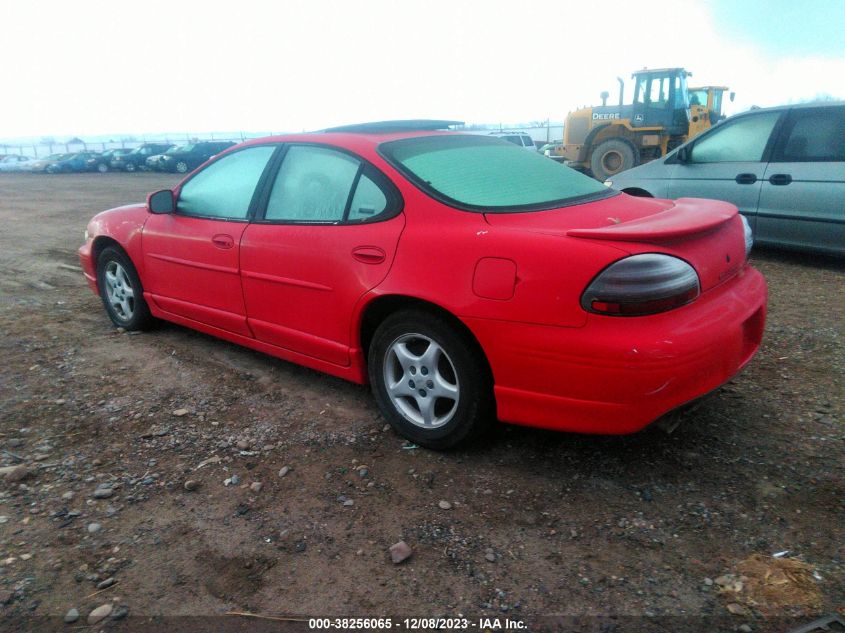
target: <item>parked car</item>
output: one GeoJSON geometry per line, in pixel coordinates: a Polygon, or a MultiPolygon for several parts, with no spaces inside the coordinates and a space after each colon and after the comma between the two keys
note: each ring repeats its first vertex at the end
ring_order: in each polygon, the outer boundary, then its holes
{"type": "Polygon", "coordinates": [[[174,145],[167,143],[145,143],[126,154],[120,154],[113,156],[108,165],[113,169],[131,172],[146,168],[146,158],[152,155],[163,153],[174,145]]]}
{"type": "Polygon", "coordinates": [[[9,172],[22,171],[24,164],[32,160],[30,157],[19,155],[10,154],[6,155],[0,156],[0,172],[9,172]]]}
{"type": "Polygon", "coordinates": [[[235,145],[235,143],[228,141],[202,141],[178,148],[164,153],[157,163],[159,170],[169,172],[186,173],[194,169],[215,155],[235,145]]]}
{"type": "Polygon", "coordinates": [[[62,153],[55,153],[42,158],[37,158],[34,160],[24,164],[23,168],[27,171],[38,172],[45,172],[50,165],[64,157],[70,156],[72,154],[62,153]]]}
{"type": "Polygon", "coordinates": [[[83,172],[88,170],[88,160],[98,155],[95,152],[81,152],[66,154],[61,156],[46,167],[45,170],[48,173],[60,173],[83,172]]]}
{"type": "Polygon", "coordinates": [[[845,111],[845,103],[825,103],[758,109],[731,117],[665,157],[616,175],[608,183],[615,189],[634,195],[662,198],[689,196],[725,200],[737,205],[754,230],[755,241],[760,244],[841,255],[845,255],[845,111]]]}
{"type": "Polygon", "coordinates": [[[569,431],[612,434],[633,432],[724,384],[752,359],[761,341],[766,311],[766,283],[749,264],[750,231],[732,204],[705,200],[649,200],[622,195],[567,167],[488,135],[437,132],[451,122],[390,122],[248,141],[220,154],[175,187],[150,194],[146,202],[105,211],[90,220],[79,256],[89,286],[100,295],[112,323],[128,330],[143,330],[159,317],[358,383],[370,383],[382,413],[398,432],[417,444],[440,449],[468,440],[496,420],[569,431]]]}
{"type": "Polygon", "coordinates": [[[564,148],[562,142],[547,143],[541,146],[538,151],[544,155],[562,163],[566,158],[558,153],[564,148]]]}
{"type": "Polygon", "coordinates": [[[146,168],[151,171],[165,171],[163,164],[165,157],[169,155],[179,154],[183,154],[190,151],[191,143],[186,145],[174,146],[170,148],[165,152],[161,154],[157,154],[150,156],[146,159],[146,168]]]}
{"type": "Polygon", "coordinates": [[[125,156],[131,153],[132,149],[120,148],[115,149],[110,149],[90,157],[86,163],[86,167],[88,171],[96,171],[102,173],[109,172],[111,160],[119,156],[125,156]]]}
{"type": "Polygon", "coordinates": [[[491,132],[490,135],[512,143],[520,147],[522,147],[531,151],[537,151],[537,148],[532,138],[528,134],[519,132],[491,132]]]}

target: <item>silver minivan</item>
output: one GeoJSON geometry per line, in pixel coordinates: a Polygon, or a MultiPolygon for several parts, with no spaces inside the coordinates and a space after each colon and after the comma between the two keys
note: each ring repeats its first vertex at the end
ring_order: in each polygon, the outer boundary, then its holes
{"type": "Polygon", "coordinates": [[[729,118],[662,158],[617,174],[605,184],[632,195],[666,198],[694,197],[724,200],[735,204],[752,226],[756,243],[832,254],[845,255],[845,102],[827,102],[751,110],[729,118]]]}

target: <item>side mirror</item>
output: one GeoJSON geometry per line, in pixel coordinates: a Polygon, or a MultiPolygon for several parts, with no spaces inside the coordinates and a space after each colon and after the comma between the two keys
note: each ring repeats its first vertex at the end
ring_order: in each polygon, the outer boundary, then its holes
{"type": "Polygon", "coordinates": [[[732,103],[735,99],[736,93],[734,92],[730,92],[729,95],[729,99],[732,103]]]}
{"type": "Polygon", "coordinates": [[[683,163],[687,163],[690,161],[692,145],[688,145],[680,148],[676,155],[679,162],[683,163]]]}
{"type": "Polygon", "coordinates": [[[173,191],[169,189],[165,189],[149,194],[147,200],[147,205],[150,212],[156,214],[169,214],[175,212],[175,201],[173,191]]]}

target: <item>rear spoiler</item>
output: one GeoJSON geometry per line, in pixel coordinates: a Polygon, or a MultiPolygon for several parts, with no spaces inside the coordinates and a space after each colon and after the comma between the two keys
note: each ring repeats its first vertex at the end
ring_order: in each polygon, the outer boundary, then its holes
{"type": "Polygon", "coordinates": [[[729,203],[719,201],[693,198],[682,198],[675,201],[674,205],[665,211],[646,217],[621,223],[615,223],[605,227],[585,229],[572,229],[566,232],[569,237],[623,241],[644,241],[669,240],[707,232],[729,221],[738,214],[737,207],[729,203]]]}

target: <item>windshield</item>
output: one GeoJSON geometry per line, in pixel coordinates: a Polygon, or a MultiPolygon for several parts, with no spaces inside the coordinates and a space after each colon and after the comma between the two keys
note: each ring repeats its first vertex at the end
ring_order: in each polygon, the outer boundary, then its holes
{"type": "Polygon", "coordinates": [[[165,154],[173,154],[192,151],[194,145],[186,145],[184,146],[174,147],[166,151],[165,154]]]}
{"type": "Polygon", "coordinates": [[[473,135],[445,135],[411,138],[385,143],[379,148],[385,157],[422,189],[459,208],[489,212],[549,209],[589,197],[605,197],[615,193],[600,183],[554,161],[538,153],[528,153],[511,143],[497,139],[473,135]]]}
{"type": "Polygon", "coordinates": [[[690,92],[690,104],[693,105],[707,106],[707,90],[695,90],[690,92]]]}

